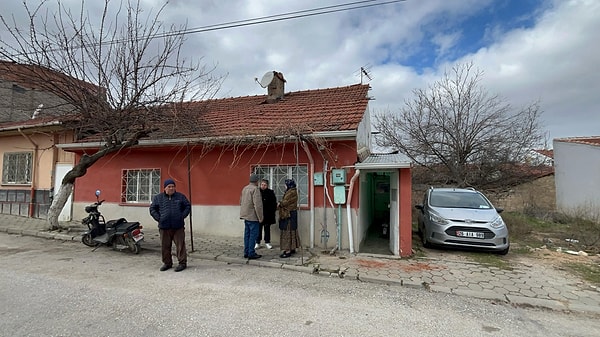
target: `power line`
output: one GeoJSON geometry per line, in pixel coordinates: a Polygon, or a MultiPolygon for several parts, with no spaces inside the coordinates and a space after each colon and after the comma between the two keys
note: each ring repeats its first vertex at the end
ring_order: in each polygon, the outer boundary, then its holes
{"type": "Polygon", "coordinates": [[[406,0],[394,0],[381,2],[377,2],[380,0],[364,0],[344,4],[334,5],[310,9],[291,12],[236,21],[193,28],[179,31],[160,34],[155,35],[155,37],[166,37],[181,34],[191,34],[239,27],[273,22],[300,18],[320,15],[365,8],[385,5],[408,1],[406,0]],[[368,5],[371,2],[376,2],[368,5]]]}
{"type": "MultiPolygon", "coordinates": [[[[155,34],[151,36],[142,37],[138,39],[119,39],[88,44],[88,46],[108,45],[134,41],[138,41],[144,39],[154,39],[174,36],[207,32],[240,27],[255,25],[300,18],[334,13],[372,7],[380,6],[407,1],[408,0],[393,0],[378,2],[381,0],[364,0],[346,3],[284,13],[249,19],[240,20],[186,29],[155,34]]],[[[13,57],[23,55],[22,53],[12,55],[13,57]]],[[[61,50],[57,48],[49,51],[61,50]]],[[[77,48],[83,48],[82,45],[77,48]]]]}

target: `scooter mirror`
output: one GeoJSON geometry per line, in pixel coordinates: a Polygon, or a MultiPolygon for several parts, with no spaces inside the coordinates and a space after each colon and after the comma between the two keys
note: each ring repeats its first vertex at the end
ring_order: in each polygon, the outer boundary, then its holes
{"type": "Polygon", "coordinates": [[[101,191],[100,190],[96,190],[95,193],[95,194],[98,198],[101,193],[101,191]]]}

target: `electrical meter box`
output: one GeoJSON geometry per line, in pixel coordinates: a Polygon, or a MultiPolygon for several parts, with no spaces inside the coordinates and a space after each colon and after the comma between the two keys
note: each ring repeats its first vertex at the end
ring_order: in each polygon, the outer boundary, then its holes
{"type": "Polygon", "coordinates": [[[316,186],[323,186],[324,184],[324,177],[322,172],[315,172],[313,175],[313,185],[316,186]]]}
{"type": "Polygon", "coordinates": [[[337,185],[339,186],[334,186],[333,190],[334,198],[334,203],[337,204],[345,204],[346,202],[346,197],[345,186],[343,185],[337,185]]]}
{"type": "Polygon", "coordinates": [[[336,185],[342,184],[342,185],[346,183],[346,170],[344,169],[332,169],[331,179],[333,184],[336,185]]]}

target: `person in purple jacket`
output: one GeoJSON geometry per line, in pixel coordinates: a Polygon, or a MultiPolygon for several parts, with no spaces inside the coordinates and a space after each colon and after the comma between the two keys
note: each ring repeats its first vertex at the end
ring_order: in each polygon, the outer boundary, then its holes
{"type": "Polygon", "coordinates": [[[175,269],[175,272],[179,272],[187,268],[187,254],[185,242],[185,224],[184,219],[190,214],[191,208],[191,204],[185,195],[176,191],[176,185],[174,180],[170,178],[163,182],[164,192],[158,194],[153,197],[150,207],[150,213],[153,219],[157,221],[160,235],[163,264],[159,271],[165,271],[169,269],[173,266],[172,254],[171,251],[173,242],[175,242],[178,265],[175,269]]]}

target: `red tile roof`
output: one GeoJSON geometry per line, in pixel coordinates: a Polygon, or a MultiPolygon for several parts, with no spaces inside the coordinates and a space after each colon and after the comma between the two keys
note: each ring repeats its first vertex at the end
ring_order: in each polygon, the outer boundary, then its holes
{"type": "Polygon", "coordinates": [[[535,149],[532,151],[534,151],[540,154],[549,158],[553,159],[553,150],[551,149],[535,149]]]}
{"type": "Polygon", "coordinates": [[[36,65],[21,64],[9,61],[0,60],[0,78],[4,80],[13,82],[25,88],[47,90],[52,91],[62,87],[56,84],[62,84],[67,88],[70,86],[79,85],[92,90],[97,90],[98,87],[86,82],[77,79],[65,74],[36,65]]]}
{"type": "Polygon", "coordinates": [[[576,137],[564,138],[554,139],[557,141],[564,142],[577,143],[596,146],[600,146],[600,136],[593,136],[589,137],[576,137]]]}
{"type": "MultiPolygon", "coordinates": [[[[286,93],[282,99],[274,103],[266,103],[267,95],[263,95],[218,99],[196,102],[184,103],[182,109],[186,116],[193,116],[195,124],[188,128],[178,128],[173,133],[173,138],[180,137],[212,137],[249,136],[253,135],[262,136],[291,135],[300,133],[305,134],[316,132],[343,131],[355,131],[367,111],[369,98],[368,93],[369,85],[356,84],[351,86],[292,92],[286,93]]],[[[164,133],[160,132],[151,138],[169,138],[164,133]]],[[[161,126],[162,132],[166,128],[161,126]]]]}

